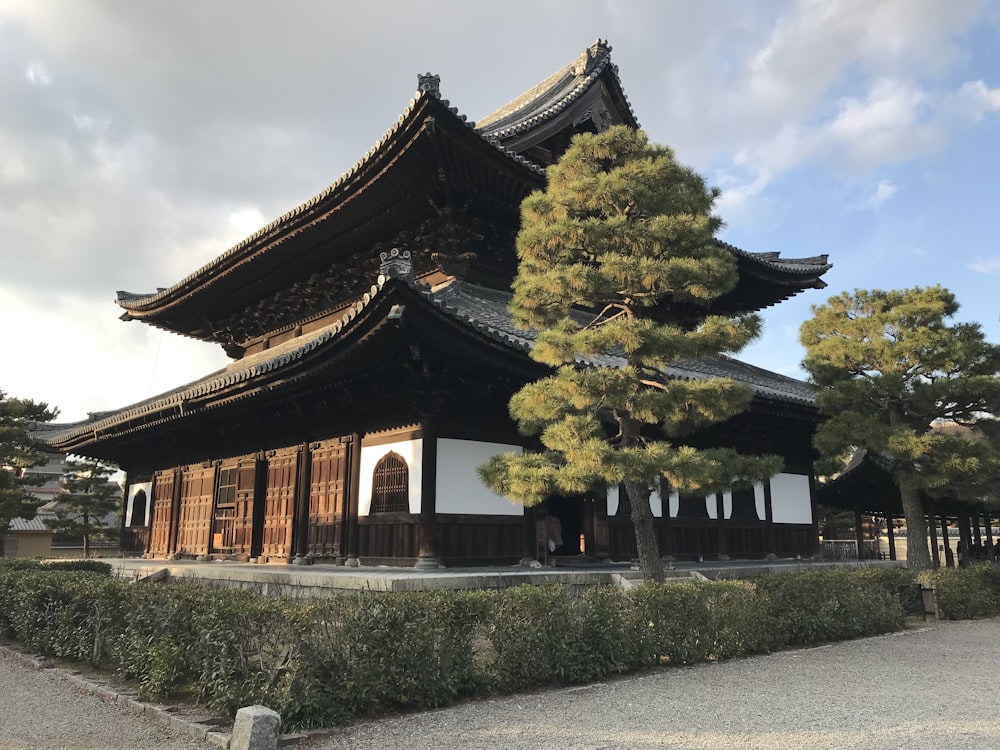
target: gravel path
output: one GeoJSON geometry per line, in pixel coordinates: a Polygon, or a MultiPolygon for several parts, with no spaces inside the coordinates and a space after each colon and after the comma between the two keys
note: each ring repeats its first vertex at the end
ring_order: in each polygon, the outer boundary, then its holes
{"type": "MultiPolygon", "coordinates": [[[[656,673],[586,686],[465,704],[448,709],[359,724],[312,739],[302,750],[472,750],[483,748],[510,750],[617,750],[655,748],[694,750],[851,750],[998,750],[1000,739],[1000,618],[989,620],[933,623],[902,633],[815,648],[656,673]]],[[[203,750],[214,745],[185,738],[118,705],[84,693],[51,670],[37,671],[0,657],[0,750],[110,750],[140,748],[154,750],[203,750]]]]}
{"type": "Polygon", "coordinates": [[[697,750],[850,750],[998,750],[1000,744],[1000,619],[937,623],[902,633],[808,649],[656,673],[588,686],[467,704],[443,710],[359,725],[308,745],[309,750],[405,748],[411,750],[469,750],[488,747],[509,750],[640,750],[645,748],[697,750]]]}
{"type": "Polygon", "coordinates": [[[81,691],[79,687],[61,677],[53,670],[38,670],[26,667],[10,659],[0,657],[0,750],[204,750],[213,746],[205,742],[178,736],[176,732],[156,722],[138,715],[124,706],[81,691]]]}

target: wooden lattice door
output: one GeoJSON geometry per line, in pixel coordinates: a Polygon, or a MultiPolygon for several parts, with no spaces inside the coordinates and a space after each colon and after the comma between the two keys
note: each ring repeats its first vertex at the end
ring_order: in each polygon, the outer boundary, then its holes
{"type": "Polygon", "coordinates": [[[173,551],[170,548],[171,521],[173,513],[173,497],[175,477],[175,470],[155,472],[153,483],[152,516],[151,520],[149,553],[155,557],[164,557],[173,551]]]}
{"type": "Polygon", "coordinates": [[[208,555],[212,522],[215,479],[215,466],[207,467],[191,467],[182,471],[182,482],[177,543],[177,551],[185,554],[208,555]]]}
{"type": "Polygon", "coordinates": [[[311,450],[308,549],[309,554],[324,557],[335,557],[341,554],[341,536],[348,468],[348,441],[338,440],[315,445],[311,450]]]}
{"type": "Polygon", "coordinates": [[[267,479],[263,528],[262,555],[271,558],[287,558],[292,556],[292,537],[295,503],[296,481],[298,471],[299,451],[287,451],[268,458],[267,479]]]}

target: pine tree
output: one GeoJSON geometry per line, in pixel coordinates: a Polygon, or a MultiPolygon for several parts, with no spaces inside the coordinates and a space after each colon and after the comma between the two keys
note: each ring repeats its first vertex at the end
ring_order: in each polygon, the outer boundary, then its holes
{"type": "MultiPolygon", "coordinates": [[[[43,502],[32,495],[28,489],[37,480],[23,474],[24,469],[44,464],[44,456],[36,448],[28,433],[30,422],[48,422],[57,415],[58,410],[49,408],[47,404],[24,399],[9,398],[0,389],[0,541],[8,533],[12,520],[16,518],[31,519],[35,517],[37,509],[43,502]]],[[[3,556],[3,546],[0,542],[0,556],[3,556]]]]}
{"type": "Polygon", "coordinates": [[[65,475],[61,485],[67,494],[60,496],[56,512],[57,520],[49,523],[52,528],[65,535],[82,537],[84,558],[90,558],[90,544],[92,537],[106,535],[109,530],[102,524],[102,519],[118,507],[119,487],[109,480],[116,468],[91,459],[67,461],[65,475]]]}
{"type": "Polygon", "coordinates": [[[978,324],[947,324],[960,308],[952,294],[939,286],[888,291],[860,290],[831,297],[825,305],[813,306],[813,317],[801,327],[800,338],[808,353],[803,364],[820,390],[816,403],[828,418],[816,431],[815,446],[826,459],[836,459],[859,447],[888,458],[901,498],[907,525],[907,564],[913,571],[931,567],[921,492],[980,497],[991,492],[998,465],[996,415],[1000,406],[1000,347],[987,343],[978,324]],[[939,429],[946,424],[964,425],[968,430],[939,429]]]}
{"type": "Polygon", "coordinates": [[[716,378],[694,381],[667,378],[665,371],[672,363],[739,351],[760,332],[757,315],[723,316],[708,314],[708,304],[735,286],[738,276],[734,257],[714,239],[722,222],[711,213],[717,194],[691,169],[678,164],[669,148],[649,143],[644,133],[620,126],[598,134],[578,134],[560,161],[549,169],[547,190],[531,194],[522,205],[522,226],[516,242],[519,263],[510,310],[517,326],[539,330],[531,357],[556,369],[555,374],[526,386],[511,399],[510,412],[525,435],[539,434],[544,451],[496,456],[479,470],[481,478],[495,490],[530,507],[553,495],[602,491],[609,486],[624,485],[630,498],[640,564],[647,578],[663,578],[649,495],[654,488],[707,493],[729,488],[735,480],[760,480],[780,471],[780,459],[744,456],[727,449],[697,450],[682,441],[701,427],[727,419],[748,407],[753,392],[731,380],[716,378]]]}

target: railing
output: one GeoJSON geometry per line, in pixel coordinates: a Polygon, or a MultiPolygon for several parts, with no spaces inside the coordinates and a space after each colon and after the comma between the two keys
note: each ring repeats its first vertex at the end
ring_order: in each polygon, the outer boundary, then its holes
{"type": "MultiPolygon", "coordinates": [[[[859,559],[857,540],[821,540],[820,545],[820,557],[824,560],[855,560],[859,559]]],[[[860,559],[878,559],[878,544],[876,540],[863,540],[860,559]]]]}

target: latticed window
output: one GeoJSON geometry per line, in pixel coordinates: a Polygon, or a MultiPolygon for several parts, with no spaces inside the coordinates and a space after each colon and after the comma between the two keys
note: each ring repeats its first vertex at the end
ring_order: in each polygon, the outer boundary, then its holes
{"type": "Polygon", "coordinates": [[[619,487],[619,504],[616,513],[619,516],[630,516],[632,511],[630,496],[625,485],[621,484],[619,487]]]}
{"type": "Polygon", "coordinates": [[[751,486],[744,485],[739,487],[734,487],[732,491],[732,501],[731,520],[756,521],[760,520],[757,511],[754,488],[751,486]]]}
{"type": "Polygon", "coordinates": [[[704,518],[708,518],[706,499],[706,495],[701,495],[685,493],[681,493],[679,496],[677,517],[704,518]]]}
{"type": "Polygon", "coordinates": [[[237,468],[229,468],[220,470],[217,494],[217,506],[225,506],[234,505],[236,498],[236,492],[237,468]]]}
{"type": "Polygon", "coordinates": [[[398,454],[394,452],[389,452],[379,460],[375,467],[373,475],[373,486],[370,513],[407,512],[409,508],[409,471],[405,460],[398,454]]]}

